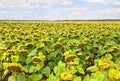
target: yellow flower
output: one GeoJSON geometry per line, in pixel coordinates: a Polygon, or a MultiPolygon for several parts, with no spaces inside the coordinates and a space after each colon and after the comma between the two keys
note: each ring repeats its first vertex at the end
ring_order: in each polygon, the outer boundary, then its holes
{"type": "Polygon", "coordinates": [[[33,46],[33,44],[32,43],[28,43],[27,45],[26,43],[27,48],[32,48],[33,46]]]}
{"type": "Polygon", "coordinates": [[[0,50],[4,52],[8,50],[7,49],[6,47],[1,47],[0,50]]]}
{"type": "Polygon", "coordinates": [[[85,46],[85,43],[84,42],[80,42],[78,45],[79,48],[81,48],[85,46]]]}
{"type": "Polygon", "coordinates": [[[20,53],[27,53],[27,50],[23,49],[19,50],[20,53]]]}
{"type": "Polygon", "coordinates": [[[73,54],[71,54],[65,57],[65,62],[69,62],[74,60],[77,56],[73,54]]]}
{"type": "Polygon", "coordinates": [[[21,71],[22,67],[22,65],[18,63],[9,63],[8,67],[6,68],[9,70],[14,72],[16,71],[18,71],[16,72],[21,71]]]}
{"type": "Polygon", "coordinates": [[[54,49],[58,49],[62,47],[62,45],[58,43],[57,42],[54,46],[54,49]]]}
{"type": "Polygon", "coordinates": [[[62,81],[63,80],[72,80],[73,75],[71,73],[65,72],[63,73],[62,73],[60,77],[62,81]]]}
{"type": "Polygon", "coordinates": [[[43,61],[40,57],[36,56],[35,55],[32,59],[32,62],[36,64],[41,63],[43,61]]]}

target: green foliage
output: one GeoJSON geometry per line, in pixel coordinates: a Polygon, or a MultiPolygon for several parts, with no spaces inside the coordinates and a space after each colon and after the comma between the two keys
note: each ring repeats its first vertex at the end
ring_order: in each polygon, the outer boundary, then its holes
{"type": "Polygon", "coordinates": [[[16,81],[16,77],[14,76],[10,76],[8,79],[8,81],[16,81]]]}
{"type": "Polygon", "coordinates": [[[94,72],[98,70],[98,67],[96,66],[91,66],[86,69],[88,70],[90,70],[88,71],[94,72]]]}
{"type": "Polygon", "coordinates": [[[2,69],[2,80],[4,81],[8,78],[8,81],[66,81],[64,80],[73,81],[120,81],[120,60],[119,62],[120,56],[120,22],[76,22],[78,23],[70,22],[37,22],[33,23],[29,22],[28,23],[22,22],[0,22],[0,72],[2,69]]]}
{"type": "Polygon", "coordinates": [[[41,70],[42,74],[45,74],[45,76],[49,77],[51,71],[49,67],[47,66],[44,68],[43,68],[42,72],[41,70]]]}
{"type": "Polygon", "coordinates": [[[72,81],[81,81],[81,77],[77,77],[72,81]]]}

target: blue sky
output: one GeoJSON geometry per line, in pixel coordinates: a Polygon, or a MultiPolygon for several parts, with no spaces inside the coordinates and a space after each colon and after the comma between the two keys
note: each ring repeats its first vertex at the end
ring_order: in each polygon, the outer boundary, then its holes
{"type": "Polygon", "coordinates": [[[80,19],[120,19],[120,0],[0,0],[0,20],[68,20],[75,19],[73,20],[80,19]]]}

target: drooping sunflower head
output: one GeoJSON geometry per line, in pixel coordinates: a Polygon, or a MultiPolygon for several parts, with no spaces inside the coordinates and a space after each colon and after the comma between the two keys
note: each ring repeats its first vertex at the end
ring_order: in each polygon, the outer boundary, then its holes
{"type": "Polygon", "coordinates": [[[45,44],[43,43],[41,43],[37,48],[39,50],[43,50],[41,49],[45,48],[45,44]]]}
{"type": "Polygon", "coordinates": [[[63,46],[59,43],[55,43],[57,44],[54,44],[54,49],[58,49],[62,47],[63,46]]]}
{"type": "Polygon", "coordinates": [[[35,56],[32,58],[32,62],[36,64],[41,63],[43,61],[42,58],[39,57],[39,56],[35,56]]]}
{"type": "Polygon", "coordinates": [[[1,51],[6,52],[7,50],[7,48],[5,47],[0,47],[0,49],[1,51]]]}
{"type": "Polygon", "coordinates": [[[28,50],[22,49],[18,51],[21,53],[27,53],[28,50]]]}
{"type": "Polygon", "coordinates": [[[74,62],[70,61],[72,62],[67,62],[67,65],[70,66],[75,66],[79,65],[79,62],[74,62]]]}
{"type": "Polygon", "coordinates": [[[6,68],[9,70],[14,72],[18,72],[22,70],[22,65],[18,63],[9,63],[8,67],[6,68]]]}
{"type": "Polygon", "coordinates": [[[63,72],[60,76],[61,81],[62,80],[66,80],[64,81],[68,80],[72,80],[73,75],[72,74],[67,72],[63,72]]]}
{"type": "Polygon", "coordinates": [[[81,48],[85,46],[85,43],[84,42],[80,42],[78,45],[79,48],[81,48]]]}
{"type": "Polygon", "coordinates": [[[74,60],[74,59],[78,57],[74,54],[71,54],[65,57],[65,62],[69,62],[74,60]]]}
{"type": "Polygon", "coordinates": [[[27,45],[26,43],[26,46],[28,49],[33,47],[33,44],[32,43],[28,43],[27,45]]]}
{"type": "Polygon", "coordinates": [[[14,53],[16,50],[12,48],[12,49],[7,50],[9,54],[10,53],[14,53]]]}

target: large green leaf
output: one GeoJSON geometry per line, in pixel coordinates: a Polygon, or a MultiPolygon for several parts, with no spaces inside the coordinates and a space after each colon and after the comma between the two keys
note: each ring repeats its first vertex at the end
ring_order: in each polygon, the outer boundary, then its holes
{"type": "Polygon", "coordinates": [[[17,77],[18,81],[25,81],[25,74],[21,74],[17,75],[17,77]]]}
{"type": "Polygon", "coordinates": [[[41,70],[42,74],[44,74],[48,77],[49,76],[51,71],[49,67],[47,66],[44,68],[43,68],[42,72],[41,70]]]}
{"type": "Polygon", "coordinates": [[[75,77],[73,81],[81,81],[81,77],[79,76],[80,77],[75,77]]]}
{"type": "Polygon", "coordinates": [[[33,75],[29,76],[28,81],[37,81],[41,79],[42,78],[42,74],[31,74],[33,75]]]}
{"type": "Polygon", "coordinates": [[[16,77],[14,76],[9,76],[8,81],[16,81],[16,77]]]}
{"type": "Polygon", "coordinates": [[[85,74],[84,70],[79,64],[77,67],[79,73],[84,74],[85,74]]]}
{"type": "Polygon", "coordinates": [[[49,81],[57,81],[58,77],[53,75],[52,73],[49,78],[49,81]]]}
{"type": "Polygon", "coordinates": [[[36,71],[36,67],[34,66],[30,66],[29,71],[29,73],[34,73],[36,71]]]}
{"type": "Polygon", "coordinates": [[[119,69],[120,71],[120,60],[118,58],[115,63],[116,63],[117,69],[119,69]]]}
{"type": "Polygon", "coordinates": [[[104,77],[104,74],[100,73],[102,72],[96,71],[97,72],[93,73],[91,77],[92,77],[91,81],[103,81],[104,77]]]}
{"type": "Polygon", "coordinates": [[[84,81],[90,81],[91,79],[92,78],[88,75],[86,75],[83,80],[84,81]]]}
{"type": "Polygon", "coordinates": [[[31,51],[28,56],[35,56],[36,55],[38,50],[36,49],[35,49],[31,51]]]}
{"type": "Polygon", "coordinates": [[[88,71],[94,72],[98,70],[98,67],[96,66],[91,66],[86,69],[88,70],[90,70],[88,71]]]}
{"type": "Polygon", "coordinates": [[[28,64],[32,62],[32,57],[28,56],[26,60],[26,64],[28,64]]]}

